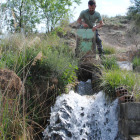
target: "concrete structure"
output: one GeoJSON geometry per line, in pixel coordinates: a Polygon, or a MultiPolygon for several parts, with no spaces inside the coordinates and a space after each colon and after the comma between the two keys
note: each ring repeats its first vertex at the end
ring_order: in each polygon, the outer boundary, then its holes
{"type": "Polygon", "coordinates": [[[140,103],[138,102],[127,102],[125,103],[121,103],[120,105],[120,109],[119,124],[119,131],[124,135],[127,140],[132,139],[134,138],[131,136],[130,138],[130,135],[136,135],[140,135],[140,103]]]}

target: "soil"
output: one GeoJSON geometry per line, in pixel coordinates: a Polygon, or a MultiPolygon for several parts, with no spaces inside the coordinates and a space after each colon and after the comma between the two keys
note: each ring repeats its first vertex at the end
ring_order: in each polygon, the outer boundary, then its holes
{"type": "MultiPolygon", "coordinates": [[[[102,28],[98,29],[100,36],[100,37],[102,41],[103,47],[112,47],[116,49],[116,56],[119,62],[120,61],[132,61],[133,58],[137,53],[140,48],[140,39],[139,30],[132,21],[126,20],[128,19],[124,16],[117,16],[119,17],[109,18],[104,19],[104,21],[105,25],[102,28]]],[[[76,33],[76,29],[80,27],[79,26],[76,22],[74,22],[70,24],[70,27],[73,28],[72,31],[74,28],[76,33]]],[[[76,44],[72,46],[75,48],[76,46],[76,44]]],[[[76,41],[76,36],[75,39],[76,41]]],[[[69,34],[71,34],[70,32],[69,34]]]]}

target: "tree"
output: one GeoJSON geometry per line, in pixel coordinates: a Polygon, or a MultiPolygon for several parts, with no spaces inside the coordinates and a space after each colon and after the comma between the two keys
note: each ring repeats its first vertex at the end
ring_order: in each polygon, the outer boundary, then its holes
{"type": "Polygon", "coordinates": [[[2,10],[3,14],[5,17],[6,24],[8,31],[10,28],[11,32],[16,32],[14,31],[21,32],[22,28],[25,32],[31,31],[35,28],[35,24],[40,22],[39,13],[39,9],[37,5],[37,0],[7,0],[7,2],[2,4],[2,10]]]}
{"type": "Polygon", "coordinates": [[[81,2],[81,0],[41,0],[37,1],[40,3],[40,8],[42,11],[42,19],[45,20],[46,24],[47,33],[48,32],[49,32],[53,30],[57,25],[61,19],[65,18],[66,13],[67,14],[69,14],[70,10],[70,6],[71,7],[73,2],[77,3],[75,4],[80,4],[81,2]]]}
{"type": "Polygon", "coordinates": [[[132,4],[133,5],[128,8],[128,13],[127,14],[129,19],[133,19],[138,26],[140,26],[140,0],[132,0],[131,2],[132,4]]]}

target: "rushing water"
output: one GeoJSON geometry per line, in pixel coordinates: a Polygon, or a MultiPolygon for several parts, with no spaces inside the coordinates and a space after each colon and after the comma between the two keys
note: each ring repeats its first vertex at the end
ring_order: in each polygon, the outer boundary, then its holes
{"type": "MultiPolygon", "coordinates": [[[[112,140],[119,139],[118,136],[118,117],[117,112],[118,112],[117,108],[118,102],[117,98],[114,102],[110,103],[106,102],[105,98],[102,92],[100,92],[96,95],[89,96],[83,95],[82,91],[86,92],[85,89],[88,89],[84,87],[83,86],[83,91],[82,88],[79,88],[79,94],[74,92],[75,91],[70,91],[69,94],[64,94],[58,97],[55,104],[51,109],[50,126],[49,124],[43,133],[44,137],[44,139],[53,140],[106,140],[112,140]]],[[[82,86],[82,85],[87,87],[89,84],[85,85],[82,81],[79,85],[82,86]]]]}

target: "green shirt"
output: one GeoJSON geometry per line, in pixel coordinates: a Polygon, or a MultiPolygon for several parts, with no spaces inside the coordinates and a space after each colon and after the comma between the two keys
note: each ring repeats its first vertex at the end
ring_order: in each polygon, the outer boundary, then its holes
{"type": "Polygon", "coordinates": [[[89,10],[88,8],[87,10],[83,10],[80,14],[80,18],[84,19],[84,21],[87,25],[88,23],[89,28],[91,28],[96,25],[96,21],[97,22],[103,21],[102,20],[100,13],[95,11],[93,15],[90,15],[89,10]]]}

